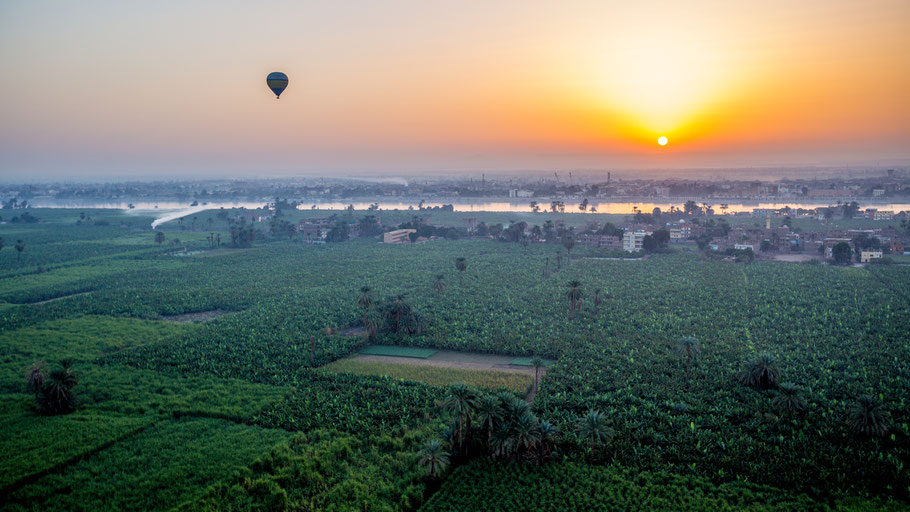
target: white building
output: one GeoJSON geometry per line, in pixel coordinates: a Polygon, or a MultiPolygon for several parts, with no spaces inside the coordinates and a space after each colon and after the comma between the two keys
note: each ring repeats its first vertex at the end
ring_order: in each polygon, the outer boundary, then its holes
{"type": "Polygon", "coordinates": [[[861,251],[860,256],[861,256],[860,261],[863,263],[867,263],[871,261],[871,260],[880,259],[883,257],[883,252],[880,250],[871,250],[867,251],[863,250],[865,251],[861,251]]]}
{"type": "Polygon", "coordinates": [[[653,233],[640,230],[626,230],[623,236],[623,250],[629,252],[636,252],[641,251],[644,237],[653,233]]]}

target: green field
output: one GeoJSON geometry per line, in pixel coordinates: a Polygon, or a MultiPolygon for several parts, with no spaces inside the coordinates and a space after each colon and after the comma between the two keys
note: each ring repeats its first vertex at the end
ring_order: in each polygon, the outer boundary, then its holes
{"type": "MultiPolygon", "coordinates": [[[[0,225],[0,375],[0,510],[475,510],[559,510],[563,499],[584,510],[753,510],[906,509],[910,504],[910,267],[874,264],[861,269],[758,261],[748,265],[707,259],[692,251],[657,254],[637,262],[569,257],[561,244],[444,240],[403,247],[365,239],[319,246],[270,235],[265,223],[250,249],[229,248],[228,224],[214,212],[201,212],[195,221],[162,225],[167,241],[157,244],[147,218],[106,209],[87,213],[107,223],[80,222],[80,211],[32,209],[38,223],[0,225]],[[470,370],[344,360],[359,353],[426,359],[443,350],[495,355],[520,364],[541,356],[549,365],[531,406],[510,400],[530,387],[534,375],[496,375],[470,370]],[[24,377],[37,361],[51,372],[61,359],[69,359],[78,378],[75,413],[55,416],[39,415],[24,377]],[[885,410],[882,435],[864,434],[848,422],[862,395],[870,395],[885,410]],[[779,385],[762,391],[739,383],[740,372],[763,353],[771,354],[779,385]],[[421,453],[435,439],[452,458],[436,479],[428,477],[421,453]],[[162,317],[217,310],[234,312],[203,323],[167,323],[162,317]],[[453,396],[469,393],[468,416],[460,448],[453,396]],[[580,428],[589,410],[601,412],[602,439],[593,443],[580,428]],[[569,283],[578,280],[582,296],[575,320],[570,320],[569,283]],[[342,334],[366,322],[376,326],[375,340],[342,334]],[[205,237],[212,231],[221,234],[222,246],[214,249],[205,237]],[[10,245],[19,238],[26,244],[20,259],[10,245]],[[460,256],[467,262],[463,273],[454,264],[460,256]],[[185,246],[194,256],[173,256],[185,246]]],[[[528,214],[527,222],[564,219],[581,224],[591,215],[528,214]]],[[[381,211],[384,226],[413,214],[381,211]]],[[[466,214],[431,214],[458,227],[466,214]]]]}
{"type": "Polygon", "coordinates": [[[365,355],[373,355],[399,357],[408,357],[413,358],[426,359],[438,352],[432,349],[423,349],[407,347],[373,345],[360,350],[359,353],[365,355]]]}

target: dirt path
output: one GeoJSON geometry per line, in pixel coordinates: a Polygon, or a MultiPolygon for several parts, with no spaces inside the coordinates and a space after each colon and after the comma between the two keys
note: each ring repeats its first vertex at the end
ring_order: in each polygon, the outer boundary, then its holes
{"type": "Polygon", "coordinates": [[[36,302],[16,304],[17,305],[40,305],[49,303],[69,298],[74,297],[85,295],[92,292],[90,291],[83,292],[67,295],[62,296],[44,300],[36,302]]]}

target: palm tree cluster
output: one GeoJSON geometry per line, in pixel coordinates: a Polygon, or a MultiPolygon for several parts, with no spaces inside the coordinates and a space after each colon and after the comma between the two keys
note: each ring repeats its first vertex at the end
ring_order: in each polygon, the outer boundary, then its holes
{"type": "Polygon", "coordinates": [[[78,381],[69,360],[61,360],[58,367],[48,374],[42,362],[35,363],[26,375],[26,384],[28,391],[35,393],[36,408],[41,414],[56,415],[72,412],[76,406],[76,396],[73,388],[77,385],[78,381]]]}
{"type": "Polygon", "coordinates": [[[380,306],[373,297],[371,287],[363,286],[360,290],[360,296],[357,301],[358,306],[363,310],[362,315],[365,335],[370,339],[374,339],[379,331],[384,328],[390,332],[411,335],[420,334],[426,327],[426,321],[422,314],[411,305],[403,294],[388,298],[385,303],[380,306]]]}
{"type": "Polygon", "coordinates": [[[775,358],[768,354],[761,354],[756,358],[748,362],[746,366],[738,375],[738,379],[741,384],[760,390],[769,390],[777,387],[781,372],[777,367],[775,358]]]}
{"type": "Polygon", "coordinates": [[[580,281],[576,280],[572,280],[567,283],[568,291],[567,289],[566,296],[570,302],[570,321],[574,321],[576,317],[576,310],[579,314],[581,310],[582,299],[584,295],[581,287],[582,285],[580,281]]]}
{"type": "Polygon", "coordinates": [[[439,403],[441,409],[452,416],[453,423],[447,436],[451,438],[453,455],[464,458],[483,453],[500,460],[544,462],[552,457],[558,434],[556,427],[548,421],[540,421],[531,410],[527,402],[508,392],[502,392],[491,395],[481,394],[464,384],[453,385],[448,397],[439,403]]]}
{"type": "MultiPolygon", "coordinates": [[[[506,391],[493,394],[483,394],[463,384],[458,384],[451,387],[449,396],[437,403],[441,410],[451,415],[452,424],[444,436],[451,445],[451,453],[446,452],[443,441],[432,440],[425,443],[419,454],[419,462],[431,479],[438,479],[449,466],[450,457],[464,461],[472,456],[485,455],[497,460],[530,462],[539,464],[553,459],[560,437],[559,429],[551,422],[538,419],[527,402],[506,391]]],[[[575,429],[578,441],[585,447],[590,461],[599,449],[614,436],[607,415],[591,408],[587,413],[578,418],[575,429]]]]}

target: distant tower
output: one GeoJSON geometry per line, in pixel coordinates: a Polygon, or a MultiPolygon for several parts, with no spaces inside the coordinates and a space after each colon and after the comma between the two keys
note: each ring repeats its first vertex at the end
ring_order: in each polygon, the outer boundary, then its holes
{"type": "Polygon", "coordinates": [[[607,184],[610,184],[611,178],[611,172],[608,172],[608,175],[607,184]]]}
{"type": "Polygon", "coordinates": [[[770,230],[771,228],[771,213],[772,212],[768,211],[766,217],[766,222],[765,224],[766,230],[770,230]]]}

